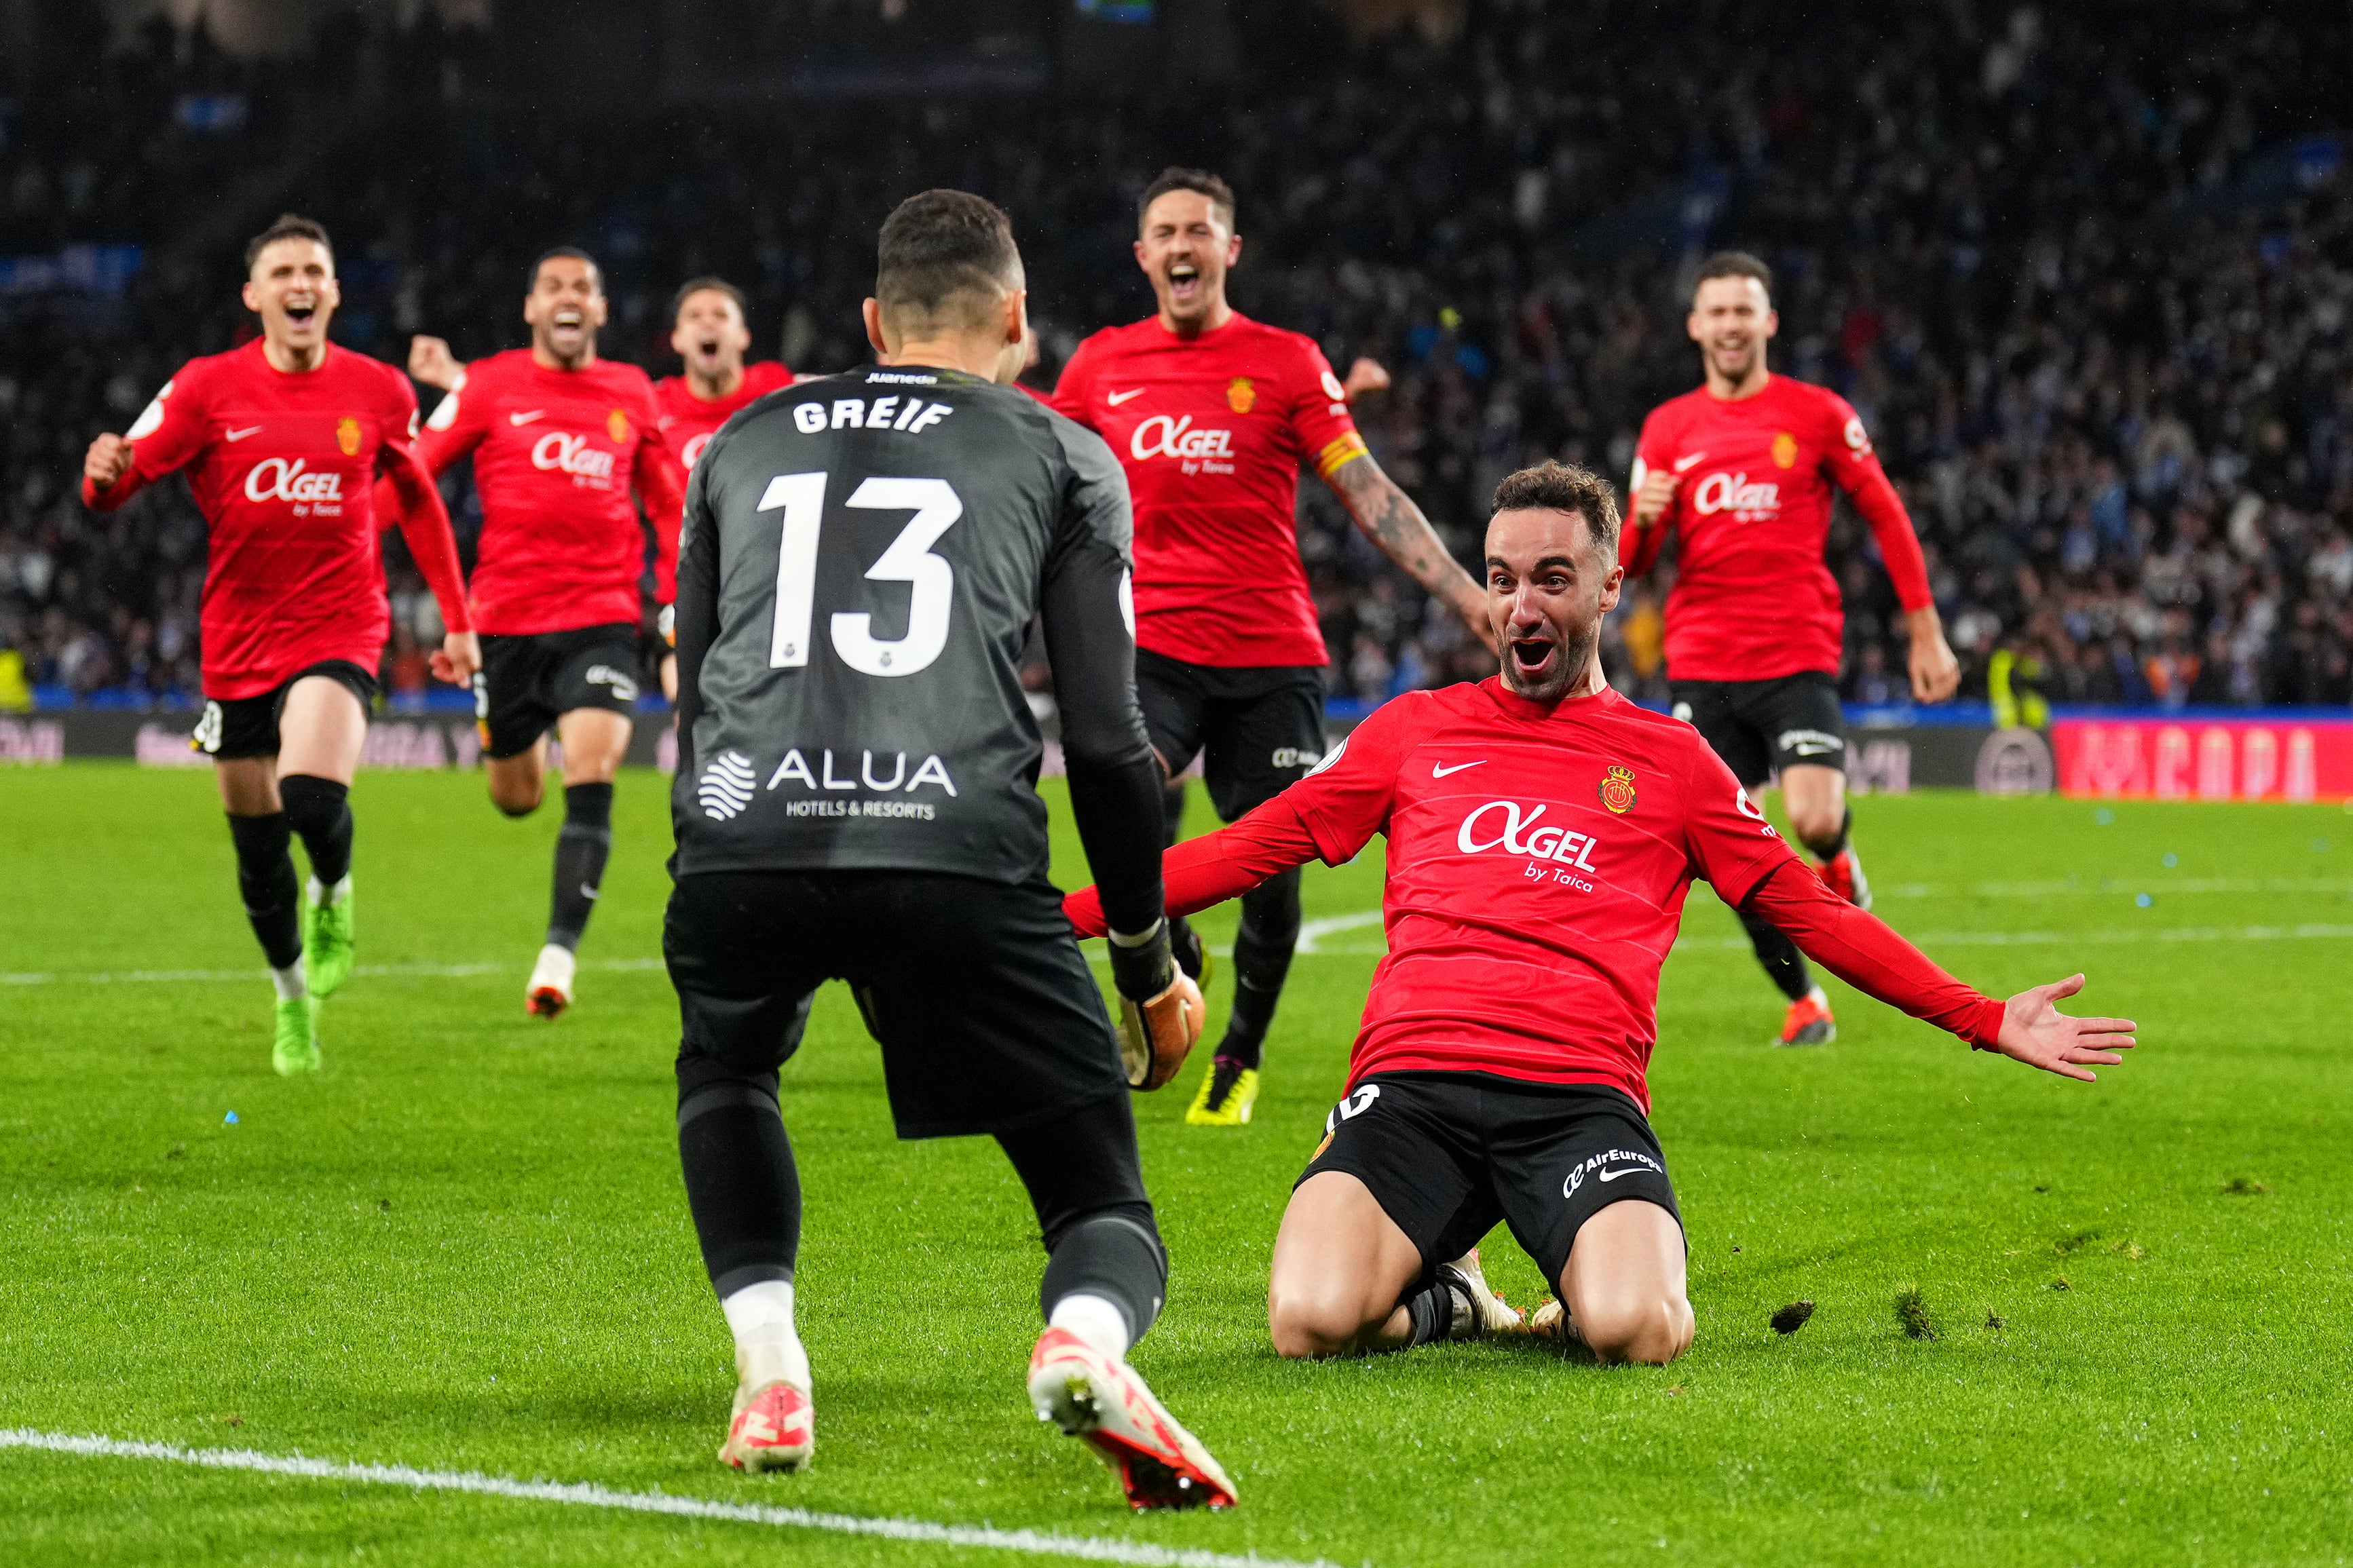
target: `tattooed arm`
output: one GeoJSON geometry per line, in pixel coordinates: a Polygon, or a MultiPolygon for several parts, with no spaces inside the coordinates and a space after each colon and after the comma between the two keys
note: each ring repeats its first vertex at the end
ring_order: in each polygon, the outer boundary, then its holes
{"type": "Polygon", "coordinates": [[[1368,455],[1360,455],[1334,470],[1327,479],[1360,531],[1436,599],[1449,607],[1493,652],[1497,647],[1487,619],[1482,587],[1452,558],[1419,509],[1368,455]]]}

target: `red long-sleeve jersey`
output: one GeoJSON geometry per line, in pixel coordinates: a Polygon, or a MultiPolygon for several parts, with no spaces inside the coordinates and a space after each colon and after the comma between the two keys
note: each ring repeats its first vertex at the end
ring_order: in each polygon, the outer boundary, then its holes
{"type": "MultiPolygon", "coordinates": [[[[1402,697],[1380,708],[1305,779],[1223,831],[1176,846],[1164,858],[1166,908],[1174,915],[1205,908],[1314,858],[1343,864],[1378,831],[1389,839],[1384,915],[1389,952],[1377,969],[1350,1063],[1350,1084],[1375,1072],[1416,1068],[1477,1071],[1536,1081],[1609,1083],[1649,1107],[1645,1072],[1655,1039],[1658,980],[1692,879],[1704,877],[1728,902],[1757,910],[1851,984],[1982,1047],[1998,1037],[2003,1005],[1953,979],[1879,921],[1835,898],[1786,847],[1695,731],[1604,692],[1546,706],[1521,699],[1495,679],[1402,697]]],[[[1081,934],[1103,934],[1101,906],[1091,888],[1071,895],[1064,907],[1081,934]]]]}
{"type": "Polygon", "coordinates": [[[477,624],[486,633],[519,636],[638,620],[645,536],[631,492],[642,502],[655,535],[655,599],[665,605],[673,598],[684,477],[659,430],[660,412],[649,379],[637,366],[600,360],[575,372],[540,366],[528,350],[511,350],[471,363],[460,390],[448,394],[425,425],[418,453],[435,476],[470,453],[484,520],[471,588],[477,624]]]}
{"type": "Polygon", "coordinates": [[[1922,552],[1903,506],[1851,405],[1827,389],[1776,374],[1752,397],[1719,400],[1703,387],[1659,405],[1644,423],[1630,482],[1637,491],[1651,471],[1671,471],[1681,479],[1668,510],[1650,529],[1630,529],[1623,552],[1629,573],[1640,575],[1654,563],[1670,531],[1680,536],[1676,580],[1666,603],[1665,656],[1673,679],[1723,681],[1772,679],[1809,670],[1836,675],[1842,647],[1843,613],[1839,585],[1823,561],[1836,487],[1847,492],[1869,525],[1904,609],[1917,610],[1932,604],[1922,552]]]}
{"type": "Polygon", "coordinates": [[[83,479],[84,504],[109,512],[159,479],[183,468],[207,529],[207,563],[200,618],[204,690],[210,699],[230,700],[267,693],[308,666],[341,658],[375,671],[390,631],[375,507],[381,504],[396,518],[451,631],[470,629],[455,540],[441,499],[412,451],[418,406],[406,376],[381,362],[331,344],[318,368],[299,374],[276,370],[259,339],[238,349],[190,361],[165,384],[127,433],[134,458],[123,479],[103,491],[83,479]]]}
{"type": "Polygon", "coordinates": [[[761,396],[794,384],[794,373],[782,363],[770,361],[746,364],[743,381],[734,393],[713,400],[698,396],[685,375],[664,377],[652,384],[660,411],[658,426],[684,470],[691,471],[709,439],[727,420],[761,396]]]}

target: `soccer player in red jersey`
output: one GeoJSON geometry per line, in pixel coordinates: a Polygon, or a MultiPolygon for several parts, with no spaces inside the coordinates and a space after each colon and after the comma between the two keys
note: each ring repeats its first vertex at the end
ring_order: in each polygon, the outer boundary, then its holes
{"type": "MultiPolygon", "coordinates": [[[[1600,620],[1619,597],[1618,516],[1608,485],[1587,471],[1547,463],[1503,482],[1487,534],[1488,615],[1506,650],[1501,678],[1400,697],[1377,710],[1302,782],[1221,832],[1174,847],[1164,859],[1167,909],[1200,909],[1314,858],[1338,866],[1381,833],[1389,844],[1384,909],[1388,950],[1372,983],[1343,1097],[1288,1205],[1274,1248],[1269,1303],[1272,1341],[1285,1357],[1349,1354],[1514,1330],[1519,1317],[1486,1288],[1473,1245],[1502,1218],[1560,1293],[1537,1326],[1581,1341],[1602,1361],[1668,1362],[1688,1347],[1695,1324],[1685,1289],[1685,1239],[1662,1150],[1647,1121],[1659,976],[1692,879],[1704,877],[1731,904],[1767,914],[1820,962],[1867,992],[1986,1049],[2081,1080],[2134,1044],[2131,1020],[2065,1016],[2053,1004],[2082,988],[2081,974],[1997,1002],[1954,980],[1879,921],[1835,894],[1785,845],[1721,759],[1690,726],[1642,710],[1609,689],[1596,655],[1600,620]]],[[[1100,903],[1090,888],[1065,901],[1082,934],[1101,933],[1100,903]]]]}
{"type": "Polygon", "coordinates": [[[212,758],[237,853],[241,900],[269,961],[277,994],[272,1061],[281,1075],[319,1069],[318,1005],[347,979],[353,963],[352,816],[347,802],[389,627],[375,507],[392,512],[439,605],[448,635],[431,662],[438,677],[463,686],[480,666],[450,523],[438,494],[411,450],[418,410],[413,392],[396,369],[331,343],[327,329],[340,298],[330,237],[316,222],[288,215],[249,243],[242,302],[261,318],[261,337],[247,346],[189,362],[170,379],[125,435],[100,434],[86,452],[83,502],[110,512],[153,482],[183,469],[208,531],[208,563],[200,612],[205,707],[191,744],[212,758]],[[290,848],[301,836],[311,868],[307,915],[290,848]]]}
{"type": "Polygon", "coordinates": [[[523,310],[533,346],[498,353],[459,370],[440,340],[421,338],[412,344],[411,371],[421,380],[453,386],[427,421],[419,452],[434,475],[470,453],[484,521],[471,586],[484,651],[476,698],[492,802],[510,816],[529,816],[542,802],[550,728],[562,746],[566,818],[556,843],[551,919],[525,994],[531,1012],[552,1020],[573,1002],[578,945],[591,914],[609,853],[613,777],[628,749],[638,690],[640,589],[646,547],[638,502],[655,528],[657,603],[672,598],[683,479],[661,432],[659,403],[643,370],[596,357],[596,332],[608,317],[599,268],[585,252],[560,247],[535,263],[523,310]]]}
{"type": "MultiPolygon", "coordinates": [[[[700,277],[686,282],[673,299],[671,346],[683,362],[684,374],[658,379],[653,384],[660,407],[659,429],[690,474],[705,444],[730,417],[765,394],[794,384],[794,373],[780,361],[744,362],[752,342],[744,296],[736,287],[716,277],[700,277]]],[[[676,700],[676,666],[665,637],[657,658],[665,697],[676,700]]]]}
{"type": "MultiPolygon", "coordinates": [[[[1840,589],[1823,560],[1835,489],[1846,492],[1871,529],[1907,620],[1913,695],[1923,703],[1949,699],[1958,683],[1958,665],[1945,638],[1915,532],[1853,408],[1831,391],[1768,373],[1766,344],[1778,330],[1767,267],[1752,256],[1727,251],[1703,263],[1686,330],[1701,350],[1705,384],[1655,408],[1643,425],[1631,477],[1633,536],[1625,564],[1638,576],[1652,567],[1670,531],[1679,536],[1677,574],[1666,604],[1665,655],[1675,715],[1694,724],[1753,795],[1777,772],[1795,836],[1819,858],[1824,881],[1866,910],[1872,897],[1850,837],[1852,819],[1844,797],[1845,737],[1837,685],[1844,627],[1840,589]]],[[[1824,1044],[1835,1037],[1834,1017],[1796,946],[1759,914],[1741,915],[1761,963],[1789,1000],[1779,1044],[1824,1044]]]]}
{"type": "MultiPolygon", "coordinates": [[[[1226,276],[1241,254],[1231,189],[1206,171],[1170,168],[1144,193],[1135,255],[1159,303],[1155,317],[1094,333],[1064,366],[1052,403],[1059,411],[1103,435],[1124,466],[1134,500],[1137,684],[1153,745],[1173,780],[1201,754],[1211,802],[1229,823],[1300,778],[1324,751],[1323,671],[1329,659],[1295,541],[1298,468],[1307,463],[1337,494],[1360,529],[1436,598],[1474,627],[1483,626],[1481,593],[1414,504],[1373,460],[1348,412],[1347,393],[1313,339],[1244,318],[1226,301],[1226,276]]],[[[1301,916],[1296,876],[1276,877],[1244,900],[1234,951],[1236,990],[1228,1026],[1187,1118],[1194,1124],[1235,1126],[1248,1121],[1258,1089],[1262,1047],[1295,946],[1301,916]]],[[[1180,923],[1175,933],[1189,973],[1203,967],[1198,939],[1180,923]]],[[[1177,835],[1182,789],[1170,792],[1170,838],[1177,835]]]]}

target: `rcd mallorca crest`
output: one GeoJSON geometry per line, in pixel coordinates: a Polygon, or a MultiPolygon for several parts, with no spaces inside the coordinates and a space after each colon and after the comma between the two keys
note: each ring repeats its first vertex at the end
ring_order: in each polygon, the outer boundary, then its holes
{"type": "Polygon", "coordinates": [[[1599,786],[1599,800],[1614,815],[1625,815],[1636,805],[1637,796],[1634,771],[1623,765],[1612,764],[1606,769],[1604,777],[1599,786]]]}

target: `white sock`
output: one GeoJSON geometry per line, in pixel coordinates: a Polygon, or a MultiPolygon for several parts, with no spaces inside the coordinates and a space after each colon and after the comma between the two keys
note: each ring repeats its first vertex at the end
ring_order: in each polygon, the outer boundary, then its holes
{"type": "Polygon", "coordinates": [[[1131,1342],[1125,1316],[1113,1302],[1098,1295],[1073,1292],[1056,1302],[1050,1318],[1050,1327],[1067,1330],[1113,1360],[1123,1360],[1131,1342]]]}
{"type": "Polygon", "coordinates": [[[270,975],[278,996],[280,1001],[298,999],[308,994],[301,964],[299,959],[295,963],[280,968],[271,967],[270,975]]]}
{"type": "Polygon", "coordinates": [[[805,1391],[811,1389],[810,1363],[794,1326],[794,1287],[790,1281],[765,1281],[743,1288],[720,1302],[735,1342],[736,1363],[742,1384],[750,1389],[781,1379],[805,1391]]]}
{"type": "Polygon", "coordinates": [[[308,893],[311,903],[315,907],[328,907],[341,903],[351,894],[352,877],[348,872],[331,888],[324,887],[314,875],[308,879],[308,893]]]}

